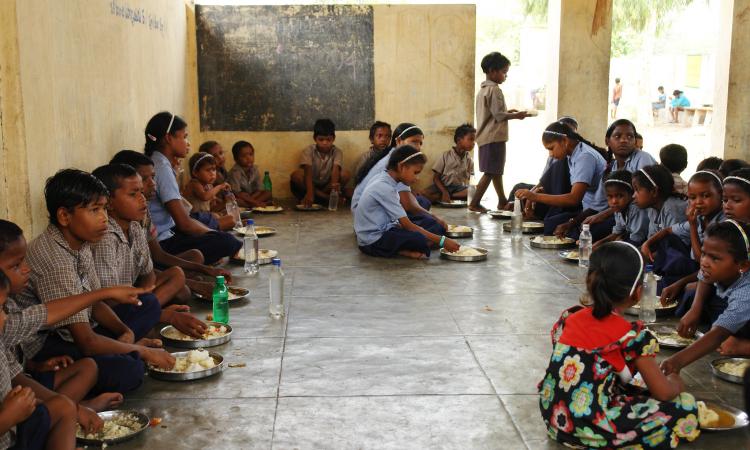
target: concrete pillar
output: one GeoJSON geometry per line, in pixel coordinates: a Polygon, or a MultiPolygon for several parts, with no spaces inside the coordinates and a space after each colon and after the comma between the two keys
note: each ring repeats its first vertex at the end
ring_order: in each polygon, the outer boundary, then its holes
{"type": "Polygon", "coordinates": [[[609,95],[608,91],[611,47],[612,0],[550,0],[548,16],[551,41],[551,52],[549,78],[547,85],[547,110],[550,121],[564,115],[575,117],[579,121],[581,135],[601,145],[608,122],[608,111],[609,95]]]}
{"type": "Polygon", "coordinates": [[[726,158],[739,158],[750,160],[750,121],[747,116],[750,111],[750,96],[747,91],[750,84],[750,49],[747,45],[750,40],[750,0],[721,1],[720,35],[718,40],[714,113],[712,125],[712,154],[726,158]]]}

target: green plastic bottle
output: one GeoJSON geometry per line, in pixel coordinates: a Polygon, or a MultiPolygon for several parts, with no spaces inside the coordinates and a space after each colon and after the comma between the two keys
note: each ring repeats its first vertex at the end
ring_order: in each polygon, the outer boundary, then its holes
{"type": "Polygon", "coordinates": [[[225,280],[223,276],[216,276],[216,283],[214,287],[212,295],[213,309],[213,321],[225,324],[229,324],[229,305],[228,301],[229,295],[228,290],[225,284],[225,280]]]}
{"type": "Polygon", "coordinates": [[[267,192],[272,192],[272,184],[270,176],[269,171],[265,171],[263,181],[264,190],[269,191],[267,192]]]}

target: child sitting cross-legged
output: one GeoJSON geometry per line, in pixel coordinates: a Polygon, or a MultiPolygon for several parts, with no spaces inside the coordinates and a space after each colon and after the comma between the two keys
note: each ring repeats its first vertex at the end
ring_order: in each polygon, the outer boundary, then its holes
{"type": "Polygon", "coordinates": [[[610,235],[596,242],[593,248],[597,248],[607,242],[616,241],[624,241],[640,247],[646,239],[649,226],[649,222],[647,212],[636,205],[633,200],[632,174],[626,170],[618,170],[610,173],[604,178],[604,188],[606,193],[609,209],[614,211],[615,224],[610,235]]]}
{"type": "Polygon", "coordinates": [[[232,154],[236,164],[229,170],[227,180],[232,190],[236,196],[239,206],[249,207],[265,206],[271,202],[271,192],[262,189],[260,172],[255,165],[255,149],[248,141],[237,141],[232,148],[232,154]]]}
{"type": "Polygon", "coordinates": [[[191,178],[184,188],[184,196],[193,207],[189,216],[213,229],[220,230],[230,230],[236,225],[234,217],[230,215],[221,215],[212,212],[212,204],[218,201],[220,193],[230,190],[230,184],[225,182],[220,184],[215,184],[217,177],[217,167],[214,157],[207,153],[200,152],[193,155],[188,162],[191,178]]]}
{"type": "Polygon", "coordinates": [[[576,448],[675,448],[681,440],[693,441],[699,434],[696,401],[691,394],[683,392],[683,383],[677,374],[663,375],[656,361],[659,346],[656,339],[639,321],[631,323],[622,316],[624,310],[638,303],[642,290],[644,262],[639,250],[631,244],[623,242],[610,242],[603,245],[592,253],[586,280],[587,290],[593,302],[593,307],[576,306],[564,312],[552,331],[553,351],[545,376],[539,385],[541,415],[552,439],[576,448]],[[636,373],[640,373],[648,391],[629,385],[636,373]]]}
{"type": "Polygon", "coordinates": [[[441,155],[432,166],[434,184],[427,189],[426,196],[434,203],[439,201],[449,202],[453,199],[467,200],[468,186],[474,167],[470,153],[474,148],[476,136],[476,129],[467,123],[456,128],[454,135],[454,147],[441,155]]]}

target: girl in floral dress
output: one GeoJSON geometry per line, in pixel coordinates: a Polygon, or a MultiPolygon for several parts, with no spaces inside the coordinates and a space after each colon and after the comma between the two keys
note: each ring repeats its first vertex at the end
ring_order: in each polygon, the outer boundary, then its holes
{"type": "Polygon", "coordinates": [[[696,401],[691,394],[683,392],[683,384],[678,375],[662,375],[655,358],[659,349],[655,337],[638,321],[631,323],[622,317],[622,311],[638,303],[642,291],[643,259],[637,248],[626,242],[611,242],[603,245],[592,253],[587,279],[587,289],[594,305],[587,308],[578,306],[565,311],[552,330],[553,353],[544,378],[539,384],[541,413],[551,438],[574,448],[602,448],[657,449],[675,448],[682,439],[692,441],[699,436],[696,401]],[[629,384],[638,371],[649,390],[643,390],[629,384]]]}

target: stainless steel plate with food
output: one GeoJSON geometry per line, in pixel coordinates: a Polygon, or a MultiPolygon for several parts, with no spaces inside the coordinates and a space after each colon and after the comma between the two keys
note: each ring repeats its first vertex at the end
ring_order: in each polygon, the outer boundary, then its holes
{"type": "Polygon", "coordinates": [[[166,326],[160,330],[160,334],[165,345],[181,348],[188,348],[190,349],[212,347],[224,344],[231,339],[232,329],[230,325],[224,324],[217,322],[206,322],[208,328],[200,340],[183,333],[172,326],[173,325],[166,326]]]}
{"type": "Polygon", "coordinates": [[[466,262],[472,262],[486,260],[487,258],[488,250],[483,248],[462,246],[457,252],[449,252],[444,248],[440,250],[440,256],[443,258],[455,261],[466,262]]]}
{"type": "Polygon", "coordinates": [[[750,358],[728,357],[713,360],[711,363],[711,368],[714,376],[727,381],[739,384],[743,384],[743,376],[745,372],[750,366],[750,358]]]}
{"type": "Polygon", "coordinates": [[[671,325],[665,325],[650,324],[647,327],[655,336],[660,346],[667,348],[675,348],[677,349],[684,348],[690,345],[704,335],[700,332],[696,332],[693,338],[685,338],[679,335],[675,327],[671,325]]]}
{"type": "Polygon", "coordinates": [[[284,208],[280,206],[272,205],[267,206],[255,207],[252,210],[257,213],[278,213],[283,212],[284,208]]]}
{"type": "Polygon", "coordinates": [[[500,210],[492,210],[487,213],[492,217],[496,219],[505,220],[509,220],[512,216],[513,212],[512,211],[500,210]]]}
{"type": "Polygon", "coordinates": [[[174,368],[170,370],[164,370],[149,366],[148,371],[151,377],[167,381],[187,381],[200,379],[212,376],[220,372],[224,369],[224,358],[220,354],[200,349],[183,352],[176,352],[171,354],[176,358],[176,363],[174,368]]]}
{"type": "MultiPolygon", "coordinates": [[[[532,221],[524,221],[522,224],[522,232],[526,234],[536,234],[544,232],[544,225],[542,222],[532,221]]],[[[503,225],[503,229],[506,233],[511,231],[511,223],[506,221],[503,225]]]]}
{"type": "MultiPolygon", "coordinates": [[[[274,228],[265,226],[254,226],[257,237],[262,237],[274,234],[278,231],[274,228]]],[[[239,234],[244,236],[246,232],[246,227],[238,227],[232,230],[239,234]]]]}
{"type": "Polygon", "coordinates": [[[448,202],[439,201],[438,204],[439,206],[449,208],[462,208],[467,206],[467,202],[463,200],[452,200],[448,202]]]}
{"type": "MultiPolygon", "coordinates": [[[[228,299],[230,303],[242,300],[248,297],[251,292],[247,289],[239,287],[230,286],[228,289],[229,293],[229,299],[228,299]]],[[[194,291],[193,294],[198,299],[211,302],[213,301],[211,297],[207,297],[200,293],[194,291]]]]}
{"type": "Polygon", "coordinates": [[[467,238],[473,236],[473,228],[468,226],[462,225],[453,225],[449,224],[446,232],[446,236],[452,238],[467,238]]]}
{"type": "MultiPolygon", "coordinates": [[[[276,250],[263,249],[259,249],[259,255],[258,264],[261,265],[270,264],[273,258],[277,257],[278,253],[276,250]]],[[[244,264],[245,262],[244,253],[241,249],[236,255],[231,258],[232,262],[240,264],[244,264]]]]}
{"type": "Polygon", "coordinates": [[[567,237],[563,238],[559,238],[556,236],[536,236],[530,239],[530,246],[538,248],[549,249],[554,249],[567,248],[575,246],[575,240],[567,237]]]}
{"type": "Polygon", "coordinates": [[[144,414],[140,412],[132,410],[115,410],[97,413],[104,422],[104,428],[97,433],[87,434],[78,426],[76,434],[76,440],[79,445],[101,446],[118,444],[133,439],[148,429],[150,419],[144,414]]]}
{"type": "Polygon", "coordinates": [[[569,262],[579,263],[579,251],[577,250],[566,250],[564,251],[560,251],[558,254],[560,257],[569,262]]]}
{"type": "MultiPolygon", "coordinates": [[[[676,311],[678,304],[677,302],[673,302],[663,307],[660,302],[659,297],[657,297],[656,302],[656,316],[660,318],[670,317],[674,316],[674,312],[676,311]]],[[[634,316],[639,316],[641,307],[639,303],[633,306],[624,310],[626,314],[634,316]]]]}
{"type": "Polygon", "coordinates": [[[314,203],[307,207],[303,204],[299,204],[295,205],[295,209],[299,210],[300,211],[318,211],[323,210],[323,206],[319,204],[314,203]]]}
{"type": "Polygon", "coordinates": [[[750,422],[747,413],[739,409],[724,403],[707,400],[697,400],[698,412],[698,418],[701,430],[712,431],[724,431],[742,428],[747,426],[750,422]]]}

